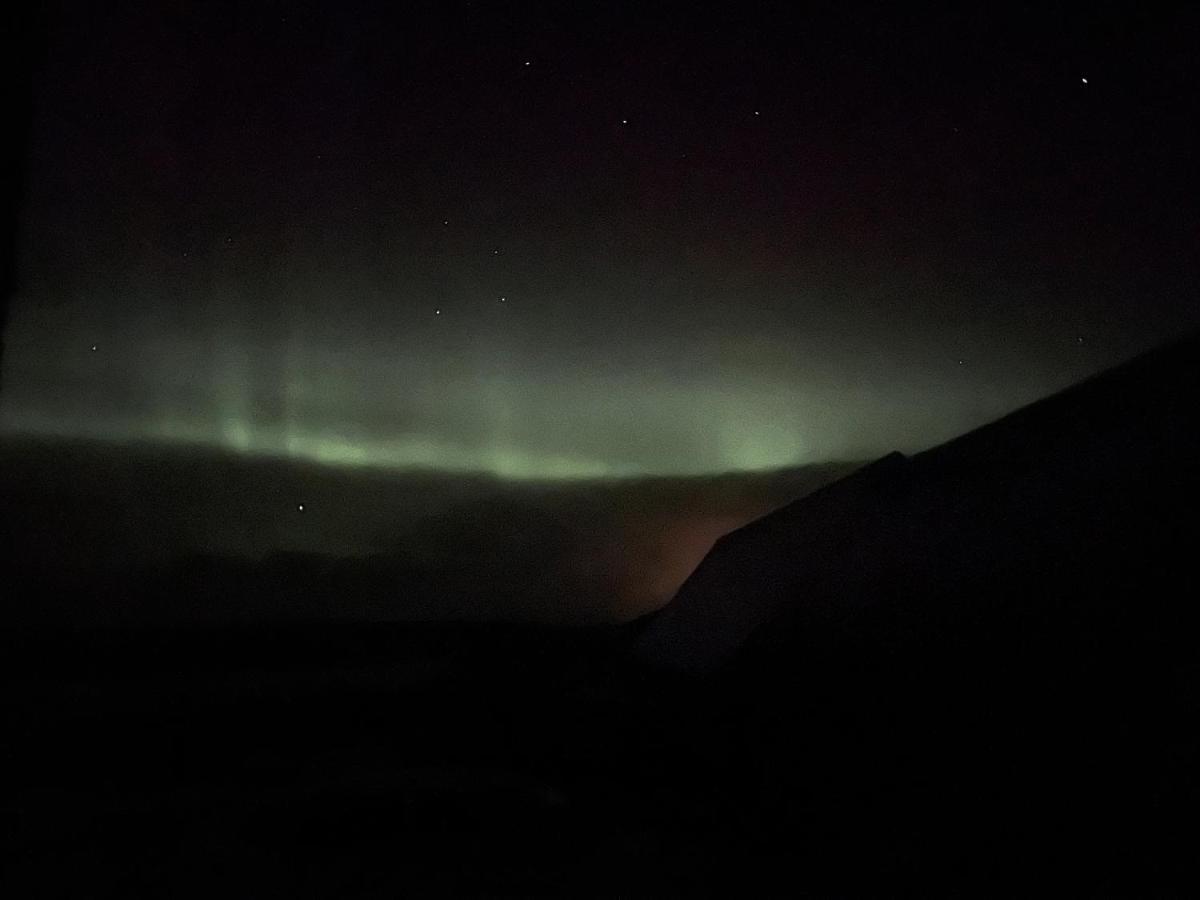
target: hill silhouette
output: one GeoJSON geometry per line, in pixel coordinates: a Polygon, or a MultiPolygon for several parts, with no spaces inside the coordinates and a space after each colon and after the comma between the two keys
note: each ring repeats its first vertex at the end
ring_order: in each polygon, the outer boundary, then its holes
{"type": "Polygon", "coordinates": [[[1022,893],[1036,890],[1125,895],[1171,895],[1195,876],[1185,845],[1196,810],[1195,760],[1200,759],[1197,579],[1195,557],[1200,481],[1200,335],[1125,364],[912,459],[895,454],[720,539],[667,608],[648,622],[637,640],[638,653],[653,664],[714,678],[729,718],[721,722],[731,778],[752,777],[760,790],[755,804],[736,794],[728,810],[754,842],[760,872],[790,875],[799,855],[821,890],[1022,893]]]}
{"type": "MultiPolygon", "coordinates": [[[[981,585],[993,590],[1000,579],[1034,579],[1072,569],[1077,587],[1057,584],[1084,603],[1091,589],[1096,599],[1112,594],[1113,583],[1095,576],[1119,565],[1142,584],[1171,560],[1177,534],[1190,532],[1200,478],[1195,469],[1200,441],[1200,338],[1195,337],[1125,364],[944,445],[909,458],[895,453],[720,538],[640,641],[646,656],[662,663],[707,671],[730,658],[755,628],[782,612],[815,625],[853,617],[867,608],[904,600],[928,613],[935,598],[955,598],[968,609],[981,585]]],[[[1181,566],[1172,577],[1191,577],[1181,566]]]]}

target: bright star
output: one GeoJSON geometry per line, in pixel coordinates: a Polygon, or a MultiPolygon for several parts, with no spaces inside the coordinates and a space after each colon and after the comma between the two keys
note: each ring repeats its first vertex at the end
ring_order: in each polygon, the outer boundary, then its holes
{"type": "Polygon", "coordinates": [[[304,504],[299,504],[298,506],[298,510],[299,512],[303,512],[305,508],[304,504]]]}
{"type": "Polygon", "coordinates": [[[1088,80],[1085,76],[1085,78],[1081,78],[1082,83],[1086,85],[1087,83],[1088,85],[1088,80]]]}

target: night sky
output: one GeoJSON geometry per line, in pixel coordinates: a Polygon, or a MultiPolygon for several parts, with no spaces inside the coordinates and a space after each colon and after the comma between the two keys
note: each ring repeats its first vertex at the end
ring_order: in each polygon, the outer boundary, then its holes
{"type": "Polygon", "coordinates": [[[1085,14],[991,3],[933,16],[884,4],[681,5],[453,3],[104,3],[52,4],[36,73],[17,274],[7,330],[0,423],[7,432],[193,443],[339,464],[472,470],[523,478],[713,473],[868,457],[937,443],[1199,324],[1197,194],[1197,13],[1097,4],[1085,14]]]}

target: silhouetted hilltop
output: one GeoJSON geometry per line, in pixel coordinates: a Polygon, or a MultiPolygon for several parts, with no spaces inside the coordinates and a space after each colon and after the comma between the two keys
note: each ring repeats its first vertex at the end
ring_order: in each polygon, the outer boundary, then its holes
{"type": "Polygon", "coordinates": [[[1200,611],[1196,555],[1200,492],[1200,337],[1151,353],[910,460],[895,454],[721,539],[668,606],[636,639],[639,655],[664,670],[707,675],[696,689],[713,692],[680,739],[720,759],[717,788],[686,816],[710,815],[752,866],[756,890],[798,877],[816,894],[1187,896],[1195,888],[1194,828],[1200,793],[1197,785],[1200,611]]]}
{"type": "Polygon", "coordinates": [[[896,453],[719,539],[670,604],[648,624],[638,646],[646,658],[671,667],[704,672],[730,659],[754,629],[784,613],[794,622],[831,622],[855,616],[864,608],[911,598],[915,615],[925,617],[935,597],[958,597],[954,605],[967,610],[977,604],[971,590],[1036,579],[1068,567],[1077,571],[1077,583],[1097,586],[1097,573],[1119,567],[1127,579],[1161,578],[1163,565],[1191,584],[1195,576],[1186,554],[1171,556],[1182,534],[1192,533],[1200,476],[1200,336],[1145,355],[909,460],[896,453]]]}

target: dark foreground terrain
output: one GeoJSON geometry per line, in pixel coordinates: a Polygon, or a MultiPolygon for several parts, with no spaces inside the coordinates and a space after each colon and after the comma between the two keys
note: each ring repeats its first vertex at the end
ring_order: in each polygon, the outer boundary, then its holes
{"type": "Polygon", "coordinates": [[[1200,705],[1196,520],[1200,501],[1200,343],[1195,338],[1148,356],[913,459],[893,455],[723,538],[663,612],[624,628],[567,629],[434,625],[8,632],[5,636],[3,762],[7,896],[381,897],[386,896],[1194,896],[1200,705]]]}
{"type": "Polygon", "coordinates": [[[6,700],[4,843],[12,852],[5,873],[23,896],[440,896],[616,893],[631,872],[653,863],[665,830],[655,772],[678,765],[665,746],[652,744],[627,702],[639,693],[604,677],[616,632],[479,627],[370,625],[199,632],[88,633],[5,649],[11,694],[6,700]]]}

